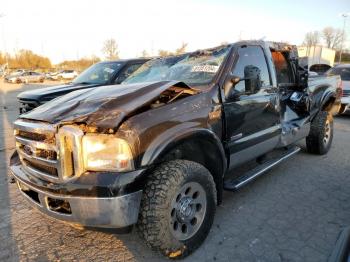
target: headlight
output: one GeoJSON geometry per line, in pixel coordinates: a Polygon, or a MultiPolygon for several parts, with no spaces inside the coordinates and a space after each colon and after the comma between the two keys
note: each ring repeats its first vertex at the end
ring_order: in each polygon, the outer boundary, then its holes
{"type": "Polygon", "coordinates": [[[87,134],[82,138],[84,164],[85,170],[96,171],[128,171],[133,169],[133,159],[131,150],[128,143],[124,140],[111,135],[105,135],[101,134],[97,135],[87,134]]]}

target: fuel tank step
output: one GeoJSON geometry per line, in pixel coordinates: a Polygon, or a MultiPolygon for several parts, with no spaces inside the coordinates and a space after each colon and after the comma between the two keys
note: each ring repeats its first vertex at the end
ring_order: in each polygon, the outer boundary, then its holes
{"type": "Polygon", "coordinates": [[[255,168],[248,171],[244,174],[243,175],[233,179],[227,180],[225,180],[224,185],[224,190],[231,191],[235,191],[252,181],[273,167],[278,164],[297,153],[300,151],[300,147],[294,146],[292,147],[284,150],[278,156],[268,160],[260,164],[256,167],[255,168]]]}

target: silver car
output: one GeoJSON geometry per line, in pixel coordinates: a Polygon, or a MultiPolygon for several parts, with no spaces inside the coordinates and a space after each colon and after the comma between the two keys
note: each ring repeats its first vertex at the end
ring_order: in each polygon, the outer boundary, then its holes
{"type": "Polygon", "coordinates": [[[341,102],[341,107],[339,111],[339,115],[350,109],[350,64],[341,64],[334,67],[327,71],[326,75],[340,75],[341,79],[343,92],[341,102]]]}
{"type": "Polygon", "coordinates": [[[42,74],[37,72],[31,71],[27,71],[23,72],[19,72],[12,74],[9,75],[5,77],[5,81],[11,83],[21,83],[40,82],[44,82],[45,76],[42,74]]]}

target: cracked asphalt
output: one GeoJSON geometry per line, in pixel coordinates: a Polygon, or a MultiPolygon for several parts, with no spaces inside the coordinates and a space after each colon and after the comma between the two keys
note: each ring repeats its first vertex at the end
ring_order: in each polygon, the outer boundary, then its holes
{"type": "MultiPolygon", "coordinates": [[[[305,151],[305,142],[301,142],[302,152],[284,162],[236,193],[225,192],[223,204],[217,208],[217,212],[212,230],[203,245],[184,261],[326,261],[333,249],[338,236],[342,229],[350,224],[350,115],[335,118],[335,134],[332,148],[326,156],[309,155],[305,151]]],[[[37,88],[44,85],[13,85],[0,82],[0,261],[159,261],[168,260],[150,250],[134,231],[130,234],[123,235],[107,232],[79,229],[47,217],[30,207],[13,184],[9,184],[7,178],[7,169],[9,158],[14,146],[12,123],[18,115],[16,96],[21,91],[37,88]]]]}

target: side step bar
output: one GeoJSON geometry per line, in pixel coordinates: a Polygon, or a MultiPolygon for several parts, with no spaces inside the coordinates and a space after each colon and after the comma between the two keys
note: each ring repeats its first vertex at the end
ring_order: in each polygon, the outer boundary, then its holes
{"type": "Polygon", "coordinates": [[[287,150],[277,158],[271,159],[251,170],[239,177],[231,180],[226,180],[224,183],[224,190],[231,191],[235,191],[252,181],[273,167],[278,164],[297,153],[300,151],[300,148],[296,146],[293,147],[287,150]]]}

